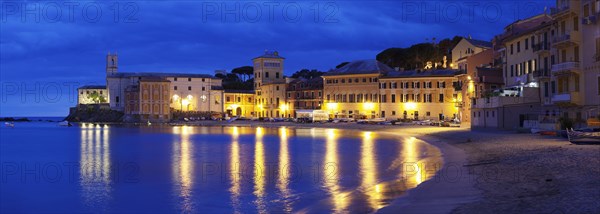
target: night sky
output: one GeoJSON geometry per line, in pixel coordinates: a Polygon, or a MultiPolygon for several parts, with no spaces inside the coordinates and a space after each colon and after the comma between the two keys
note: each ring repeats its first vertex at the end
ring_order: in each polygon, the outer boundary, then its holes
{"type": "Polygon", "coordinates": [[[46,1],[25,3],[10,1],[0,1],[0,67],[1,97],[0,116],[67,116],[69,107],[76,105],[76,87],[87,84],[105,84],[105,55],[109,52],[119,52],[119,72],[168,72],[213,74],[214,70],[223,69],[227,70],[244,65],[251,65],[251,59],[261,54],[266,50],[276,50],[286,58],[284,70],[287,75],[303,68],[327,71],[342,62],[363,59],[374,59],[377,53],[389,47],[407,47],[434,37],[439,39],[471,35],[474,39],[489,40],[511,22],[538,14],[555,5],[555,1],[311,1],[289,2],[228,1],[224,3],[216,1],[176,1],[172,2],[148,1],[131,3],[110,1],[102,2],[46,1]]]}

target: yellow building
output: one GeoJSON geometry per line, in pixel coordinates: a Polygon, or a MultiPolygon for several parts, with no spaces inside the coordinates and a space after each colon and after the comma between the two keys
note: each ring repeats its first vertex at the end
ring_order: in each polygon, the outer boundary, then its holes
{"type": "Polygon", "coordinates": [[[550,106],[555,109],[546,109],[544,113],[550,117],[555,116],[573,120],[578,125],[584,125],[587,119],[599,116],[600,94],[600,25],[598,20],[600,16],[600,0],[584,0],[580,1],[566,0],[557,0],[557,8],[552,8],[551,13],[555,23],[554,35],[552,39],[552,47],[556,53],[551,67],[550,94],[550,106]]]}
{"type": "Polygon", "coordinates": [[[254,100],[255,94],[254,96],[254,91],[248,90],[225,90],[224,93],[224,102],[223,100],[224,105],[225,113],[229,116],[245,117],[246,118],[254,117],[254,100]]]}
{"type": "Polygon", "coordinates": [[[323,109],[328,111],[331,118],[350,118],[359,119],[380,117],[379,92],[379,77],[388,72],[395,71],[388,66],[376,60],[357,60],[349,63],[335,70],[326,73],[322,76],[323,80],[323,95],[324,93],[323,109]]]}
{"type": "Polygon", "coordinates": [[[278,51],[271,52],[267,51],[265,54],[253,59],[254,71],[255,104],[254,111],[257,117],[283,117],[288,115],[291,110],[286,103],[286,80],[283,74],[283,62],[285,58],[279,56],[278,51]]]}
{"type": "Polygon", "coordinates": [[[456,70],[426,70],[422,71],[398,71],[390,72],[379,78],[380,89],[380,101],[381,117],[388,119],[410,119],[421,120],[426,119],[439,121],[450,119],[459,118],[458,97],[453,85],[457,81],[456,70]]]}

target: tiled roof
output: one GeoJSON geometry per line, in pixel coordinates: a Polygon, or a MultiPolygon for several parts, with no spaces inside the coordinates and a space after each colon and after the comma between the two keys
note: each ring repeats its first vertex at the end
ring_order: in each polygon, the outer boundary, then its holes
{"type": "Polygon", "coordinates": [[[262,55],[254,58],[254,59],[261,58],[270,58],[281,59],[285,59],[285,58],[280,56],[277,51],[264,51],[266,52],[262,55]]]}
{"type": "Polygon", "coordinates": [[[169,77],[190,78],[211,78],[215,79],[215,77],[211,75],[205,74],[180,73],[161,73],[141,72],[135,72],[131,73],[123,72],[119,72],[111,75],[108,77],[157,77],[164,78],[169,77]]]}
{"type": "Polygon", "coordinates": [[[457,70],[447,69],[441,69],[439,70],[430,70],[418,71],[414,70],[404,71],[397,71],[389,72],[385,75],[381,77],[382,79],[389,78],[404,78],[425,77],[449,77],[454,76],[456,75],[458,71],[457,70]]]}
{"type": "Polygon", "coordinates": [[[85,85],[87,86],[82,86],[77,89],[106,89],[106,86],[104,85],[85,85]]]}
{"type": "Polygon", "coordinates": [[[466,40],[470,43],[477,47],[491,48],[492,47],[492,43],[487,41],[473,39],[465,38],[465,40],[466,40]]]}
{"type": "Polygon", "coordinates": [[[228,89],[224,90],[224,93],[232,93],[247,94],[253,94],[255,93],[254,90],[237,90],[231,89],[228,89]]]}
{"type": "Polygon", "coordinates": [[[380,74],[394,71],[395,70],[386,65],[374,59],[368,60],[361,60],[353,61],[337,69],[328,72],[323,75],[324,76],[346,75],[353,74],[380,74]]]}
{"type": "Polygon", "coordinates": [[[140,82],[170,82],[170,81],[162,77],[151,76],[149,77],[142,77],[140,80],[140,82]]]}

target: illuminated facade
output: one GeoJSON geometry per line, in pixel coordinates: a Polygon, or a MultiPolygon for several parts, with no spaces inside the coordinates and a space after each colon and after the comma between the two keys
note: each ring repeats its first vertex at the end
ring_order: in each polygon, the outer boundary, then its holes
{"type": "MultiPolygon", "coordinates": [[[[300,109],[321,109],[322,105],[323,95],[323,79],[319,77],[317,77],[310,79],[305,79],[301,78],[290,81],[287,85],[287,106],[291,109],[295,110],[300,109]]],[[[294,110],[291,116],[296,117],[294,110]]]]}
{"type": "Polygon", "coordinates": [[[462,38],[460,42],[456,44],[452,51],[452,61],[450,65],[450,69],[467,70],[467,58],[471,56],[479,53],[485,50],[491,49],[492,46],[490,42],[468,38],[462,38]]]}
{"type": "Polygon", "coordinates": [[[458,99],[459,98],[453,86],[457,81],[456,70],[426,70],[422,71],[396,71],[387,73],[379,79],[380,100],[379,104],[381,111],[380,116],[387,119],[410,119],[421,120],[425,119],[436,120],[441,120],[459,118],[458,99]]]}
{"type": "Polygon", "coordinates": [[[154,79],[159,78],[170,82],[169,93],[169,107],[177,111],[200,111],[223,112],[221,80],[210,75],[202,74],[172,73],[134,73],[118,72],[118,59],[116,54],[109,54],[107,57],[106,77],[107,83],[108,99],[111,109],[121,111],[125,110],[125,91],[132,86],[139,86],[140,80],[145,79],[154,79]]]}
{"type": "Polygon", "coordinates": [[[254,109],[255,105],[254,104],[255,96],[254,91],[248,90],[225,90],[223,95],[224,97],[224,107],[225,113],[229,116],[245,117],[246,118],[254,117],[254,109]]]}
{"type": "Polygon", "coordinates": [[[88,86],[83,86],[78,88],[78,104],[104,104],[108,103],[108,90],[107,92],[106,86],[96,85],[86,85],[88,86]]]}
{"type": "Polygon", "coordinates": [[[357,60],[349,63],[337,69],[326,73],[322,77],[324,82],[323,95],[324,93],[323,109],[328,111],[331,118],[349,118],[360,119],[381,117],[380,113],[379,96],[380,92],[379,87],[379,77],[394,70],[382,63],[375,60],[357,60]]]}
{"type": "Polygon", "coordinates": [[[287,117],[292,110],[286,105],[286,80],[283,74],[283,64],[284,58],[279,55],[277,51],[272,52],[268,51],[265,54],[253,59],[254,71],[255,107],[254,107],[257,117],[287,117]]]}

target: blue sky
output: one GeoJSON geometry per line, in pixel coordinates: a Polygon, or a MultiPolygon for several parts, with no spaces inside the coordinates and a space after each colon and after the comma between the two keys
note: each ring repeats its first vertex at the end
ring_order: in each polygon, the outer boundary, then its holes
{"type": "Polygon", "coordinates": [[[389,47],[406,47],[433,37],[438,39],[472,35],[475,39],[489,40],[511,22],[542,13],[545,7],[554,7],[555,1],[268,1],[152,1],[132,2],[108,1],[97,2],[63,1],[0,1],[0,116],[67,116],[69,107],[76,105],[76,87],[87,84],[104,84],[105,55],[110,51],[119,53],[119,70],[126,72],[172,72],[213,74],[214,70],[228,69],[251,64],[251,59],[267,50],[276,50],[286,58],[284,71],[289,75],[302,68],[328,70],[342,62],[361,59],[374,59],[377,53],[389,47]]]}

